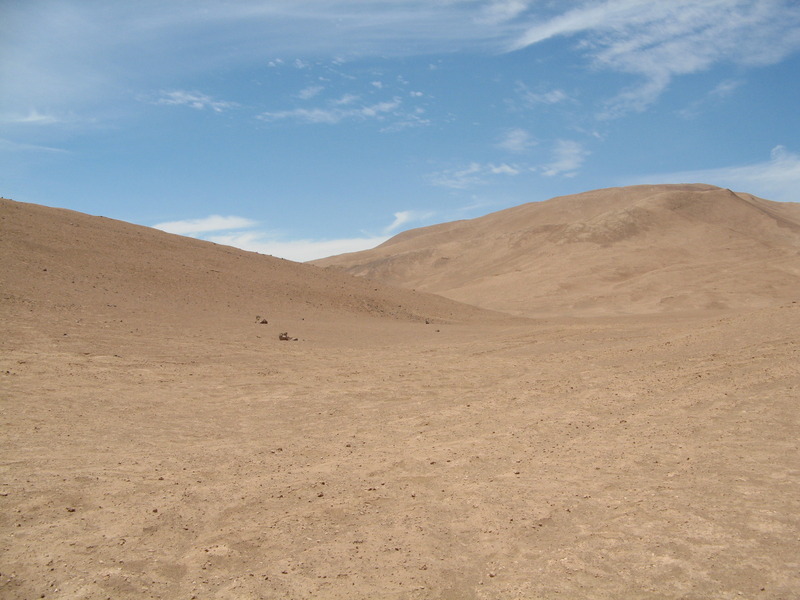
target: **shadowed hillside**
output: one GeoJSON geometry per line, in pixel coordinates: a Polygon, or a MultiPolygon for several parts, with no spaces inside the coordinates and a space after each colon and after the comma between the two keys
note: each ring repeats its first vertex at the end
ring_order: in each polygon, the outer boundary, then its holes
{"type": "Polygon", "coordinates": [[[800,289],[800,205],[773,202],[705,184],[687,185],[654,185],[605,189],[523,205],[475,219],[442,224],[401,233],[375,249],[314,261],[317,265],[338,267],[373,280],[423,290],[475,305],[521,315],[573,314],[588,315],[642,313],[768,306],[796,298],[800,289]]]}

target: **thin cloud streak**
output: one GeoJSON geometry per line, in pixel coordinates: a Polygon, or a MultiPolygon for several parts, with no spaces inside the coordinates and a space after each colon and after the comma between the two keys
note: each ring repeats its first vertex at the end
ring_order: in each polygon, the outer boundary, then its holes
{"type": "Polygon", "coordinates": [[[788,0],[747,1],[743,0],[673,0],[669,2],[653,2],[649,0],[608,0],[601,3],[588,3],[531,27],[507,47],[509,51],[519,50],[558,36],[581,36],[579,46],[596,68],[642,76],[646,81],[622,92],[610,100],[600,116],[613,119],[631,111],[642,111],[656,100],[676,76],[702,72],[719,62],[731,62],[747,66],[774,64],[800,48],[800,6],[788,0]]]}
{"type": "Polygon", "coordinates": [[[393,222],[386,227],[380,235],[367,234],[356,237],[325,239],[285,239],[284,235],[278,232],[261,230],[258,222],[244,217],[213,215],[204,218],[158,223],[154,228],[170,233],[187,236],[299,262],[305,262],[339,254],[370,249],[386,241],[400,229],[412,223],[428,220],[434,216],[434,212],[407,210],[395,212],[393,222]]]}
{"type": "Polygon", "coordinates": [[[720,83],[703,97],[693,101],[689,106],[677,112],[680,116],[687,119],[696,117],[709,107],[714,106],[723,101],[730,96],[745,83],[743,80],[725,80],[720,83]]]}
{"type": "MultiPolygon", "coordinates": [[[[133,81],[141,93],[147,93],[148,83],[189,78],[211,71],[260,64],[283,64],[276,56],[293,56],[296,68],[308,67],[315,58],[338,56],[347,59],[371,56],[408,56],[467,49],[495,50],[509,34],[504,20],[491,25],[476,22],[476,6],[471,2],[430,2],[426,0],[407,0],[401,3],[378,0],[243,0],[232,1],[206,0],[201,3],[147,0],[135,3],[104,3],[100,11],[97,3],[74,0],[30,0],[20,3],[7,3],[0,25],[0,78],[4,83],[0,112],[10,112],[33,106],[69,106],[80,112],[128,94],[133,81]]],[[[199,99],[202,107],[214,108],[212,103],[199,99]]]]}
{"type": "Polygon", "coordinates": [[[209,96],[200,92],[192,91],[175,90],[171,91],[162,92],[161,97],[154,103],[162,105],[187,106],[199,110],[210,109],[216,112],[221,112],[239,106],[238,103],[228,101],[216,100],[209,96]]]}
{"type": "Polygon", "coordinates": [[[152,227],[170,233],[182,235],[189,235],[198,234],[215,231],[240,229],[252,227],[258,224],[257,222],[243,217],[213,215],[203,218],[159,223],[152,227]]]}
{"type": "Polygon", "coordinates": [[[528,107],[533,107],[538,104],[551,105],[573,101],[562,89],[554,89],[543,92],[533,92],[523,83],[519,81],[516,85],[516,90],[523,104],[528,107]]]}
{"type": "Polygon", "coordinates": [[[305,239],[297,240],[278,240],[265,233],[256,231],[233,233],[209,236],[202,239],[216,243],[233,246],[245,250],[255,252],[298,262],[305,262],[339,254],[370,249],[388,240],[390,236],[383,236],[348,238],[324,240],[305,239]]]}
{"type": "Polygon", "coordinates": [[[520,128],[515,128],[506,132],[499,142],[495,146],[499,148],[514,153],[522,153],[534,146],[538,143],[527,130],[520,128]]]}
{"type": "Polygon", "coordinates": [[[700,182],[749,193],[771,200],[786,202],[800,202],[800,154],[789,151],[783,146],[776,146],[771,152],[769,160],[758,163],[703,170],[694,170],[671,173],[653,174],[624,180],[620,185],[630,185],[650,183],[683,183],[700,182]]]}
{"type": "Polygon", "coordinates": [[[431,211],[418,211],[408,210],[394,213],[394,221],[384,229],[384,234],[390,234],[411,223],[423,221],[431,219],[435,213],[431,211]]]}
{"type": "Polygon", "coordinates": [[[397,97],[391,101],[382,102],[371,105],[351,109],[337,108],[316,108],[308,109],[302,108],[280,111],[265,112],[256,117],[262,121],[271,122],[285,120],[290,120],[303,123],[314,124],[336,124],[346,120],[356,119],[360,120],[373,119],[381,119],[397,110],[401,105],[401,101],[397,97]]]}
{"type": "Polygon", "coordinates": [[[22,151],[29,152],[35,152],[58,153],[69,154],[70,152],[64,149],[34,144],[16,142],[8,139],[0,138],[0,152],[18,152],[22,151]]]}
{"type": "MultiPolygon", "coordinates": [[[[458,51],[511,52],[524,49],[555,37],[578,36],[578,48],[595,68],[641,76],[645,81],[611,98],[600,116],[609,118],[646,108],[656,100],[675,76],[701,72],[722,61],[748,66],[773,64],[800,48],[800,5],[790,0],[673,0],[665,3],[648,0],[610,0],[582,3],[553,17],[544,4],[526,0],[499,0],[479,3],[467,0],[386,2],[381,0],[271,0],[205,1],[200,4],[149,0],[136,3],[114,3],[97,12],[95,3],[70,0],[31,0],[10,5],[0,26],[0,78],[5,84],[0,110],[18,110],[22,107],[96,105],[128,89],[132,79],[144,90],[148,83],[235,66],[278,63],[277,55],[294,55],[297,68],[308,66],[310,60],[322,57],[406,56],[458,51]]],[[[164,98],[164,102],[217,110],[232,108],[231,103],[200,96],[164,98]]],[[[564,101],[564,91],[554,90],[531,100],[552,103],[564,101]]]]}
{"type": "Polygon", "coordinates": [[[312,98],[316,96],[324,90],[324,87],[319,85],[312,85],[314,86],[309,86],[301,90],[297,95],[297,97],[303,100],[307,100],[312,98]]]}
{"type": "Polygon", "coordinates": [[[3,118],[2,122],[13,124],[48,125],[65,122],[65,120],[54,115],[41,113],[35,109],[31,109],[26,115],[22,116],[16,115],[3,118]]]}
{"type": "Polygon", "coordinates": [[[530,0],[494,0],[481,10],[480,14],[476,19],[479,23],[496,24],[508,22],[516,18],[527,10],[532,3],[530,0]]]}
{"type": "Polygon", "coordinates": [[[430,176],[430,182],[437,186],[461,190],[488,183],[490,177],[498,175],[517,175],[522,172],[518,167],[503,163],[500,164],[471,162],[467,167],[456,169],[450,169],[435,173],[430,176]]]}
{"type": "Polygon", "coordinates": [[[555,146],[553,154],[553,160],[549,163],[532,169],[541,172],[543,176],[551,177],[559,175],[565,177],[574,177],[590,152],[585,149],[581,143],[571,140],[557,140],[555,146]]]}

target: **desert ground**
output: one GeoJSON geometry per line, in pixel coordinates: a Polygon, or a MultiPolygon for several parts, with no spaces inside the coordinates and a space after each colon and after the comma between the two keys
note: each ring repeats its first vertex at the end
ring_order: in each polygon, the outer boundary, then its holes
{"type": "Polygon", "coordinates": [[[333,268],[303,265],[70,211],[0,200],[0,389],[2,457],[0,464],[0,598],[369,599],[792,599],[800,597],[800,426],[800,224],[795,207],[737,195],[759,212],[728,211],[716,187],[665,190],[683,201],[664,200],[661,189],[609,192],[607,210],[588,215],[574,197],[549,201],[550,221],[524,225],[542,249],[537,263],[521,251],[505,272],[502,252],[528,238],[508,227],[520,214],[402,234],[393,253],[332,259],[333,268]],[[441,243],[453,262],[473,252],[487,259],[478,266],[442,269],[441,243]],[[484,228],[494,255],[475,233],[459,235],[459,226],[484,228]],[[373,270],[358,278],[344,270],[373,270]]]}

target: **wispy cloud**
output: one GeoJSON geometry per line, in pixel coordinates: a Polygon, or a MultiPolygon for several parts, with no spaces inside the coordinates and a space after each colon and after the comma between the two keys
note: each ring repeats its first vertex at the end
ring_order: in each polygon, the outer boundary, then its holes
{"type": "Polygon", "coordinates": [[[270,234],[256,231],[230,233],[205,237],[207,241],[233,246],[241,249],[282,258],[299,262],[305,262],[330,256],[373,248],[389,239],[389,236],[373,236],[333,239],[314,239],[282,240],[271,236],[270,234]]]}
{"type": "Polygon", "coordinates": [[[216,112],[221,112],[239,106],[238,103],[228,101],[216,100],[205,94],[195,91],[174,90],[162,92],[160,97],[154,103],[162,105],[187,106],[199,110],[210,109],[216,112]]]}
{"type": "Polygon", "coordinates": [[[42,113],[35,109],[31,109],[26,114],[20,115],[9,115],[1,119],[3,122],[13,124],[38,125],[48,125],[67,122],[63,117],[59,117],[52,114],[42,113]]]}
{"type": "Polygon", "coordinates": [[[398,97],[392,100],[354,108],[340,108],[336,106],[332,107],[307,109],[302,108],[280,111],[264,112],[257,117],[261,120],[269,122],[285,120],[290,120],[302,123],[315,124],[335,124],[348,120],[381,119],[394,112],[401,106],[401,101],[398,97]]]}
{"type": "Polygon", "coordinates": [[[514,19],[526,11],[532,3],[530,0],[493,0],[483,7],[480,12],[476,17],[477,22],[490,24],[500,24],[514,19]]]}
{"type": "Polygon", "coordinates": [[[64,149],[45,146],[35,144],[16,142],[8,139],[0,138],[0,152],[18,152],[22,151],[29,152],[65,153],[69,153],[70,152],[64,149]]]}
{"type": "MultiPolygon", "coordinates": [[[[795,0],[574,0],[562,4],[529,0],[405,0],[399,3],[382,0],[204,0],[199,7],[191,2],[108,3],[99,13],[94,4],[75,0],[31,0],[3,5],[3,34],[0,38],[0,79],[5,82],[0,107],[4,110],[36,105],[57,108],[95,105],[102,99],[115,98],[134,81],[176,81],[181,75],[258,63],[307,69],[319,56],[340,57],[431,55],[438,52],[518,50],[557,36],[573,36],[594,67],[643,76],[646,82],[617,96],[605,110],[609,115],[642,108],[654,100],[676,75],[700,72],[721,61],[754,66],[775,63],[800,47],[800,7],[795,0]]],[[[189,91],[163,97],[166,102],[216,110],[229,109],[232,104],[189,91]]],[[[551,94],[537,100],[550,103],[559,99],[551,94]]]]}
{"type": "Polygon", "coordinates": [[[731,95],[746,82],[743,80],[740,79],[736,80],[726,80],[721,82],[703,97],[694,101],[685,108],[677,112],[681,117],[688,118],[692,118],[698,116],[703,110],[720,102],[731,95]]]}
{"type": "Polygon", "coordinates": [[[536,145],[537,142],[526,129],[515,128],[506,132],[501,139],[497,142],[496,147],[514,153],[523,153],[531,147],[536,145]]]}
{"type": "Polygon", "coordinates": [[[430,181],[435,185],[455,189],[465,189],[488,183],[491,176],[504,175],[518,175],[521,171],[519,168],[505,163],[497,164],[472,162],[466,167],[446,170],[435,173],[430,176],[430,181]]]}
{"type": "Polygon", "coordinates": [[[552,105],[573,100],[567,93],[560,89],[554,89],[538,92],[534,92],[522,82],[518,82],[515,87],[521,101],[525,105],[529,107],[539,104],[552,105]]]}
{"type": "Polygon", "coordinates": [[[346,252],[355,252],[375,247],[389,239],[390,233],[405,224],[426,218],[428,214],[415,211],[402,211],[395,214],[393,223],[380,235],[366,235],[348,238],[320,239],[288,239],[281,232],[262,230],[259,222],[244,217],[212,215],[198,219],[189,219],[159,223],[153,227],[160,230],[242,249],[296,261],[303,262],[346,252]]]}
{"type": "Polygon", "coordinates": [[[360,96],[353,94],[347,93],[336,99],[332,101],[332,104],[339,106],[352,104],[360,99],[360,96]]]}
{"type": "Polygon", "coordinates": [[[432,121],[424,116],[425,111],[419,108],[410,113],[405,113],[397,114],[395,120],[388,125],[379,130],[383,133],[392,133],[411,128],[420,127],[424,127],[430,125],[432,121]]]}
{"type": "Polygon", "coordinates": [[[589,153],[580,142],[572,140],[558,140],[555,144],[552,161],[539,167],[532,169],[547,177],[557,176],[572,177],[576,175],[589,153]]]}
{"type": "Polygon", "coordinates": [[[241,229],[255,226],[259,223],[250,219],[236,216],[228,216],[212,215],[207,217],[198,219],[191,219],[160,223],[152,226],[155,228],[170,233],[182,235],[192,235],[216,231],[241,229]]]}
{"type": "Polygon", "coordinates": [[[243,217],[213,215],[203,218],[182,220],[155,224],[154,228],[170,233],[187,236],[299,262],[304,262],[338,254],[363,250],[372,248],[388,240],[391,235],[412,223],[420,223],[431,219],[435,214],[430,211],[407,210],[394,212],[392,222],[376,235],[365,233],[359,236],[328,239],[288,239],[283,232],[264,230],[258,221],[243,217]]]}
{"type": "Polygon", "coordinates": [[[649,0],[606,0],[602,2],[585,2],[580,6],[547,20],[539,20],[508,46],[508,50],[518,50],[557,36],[581,36],[579,46],[595,67],[642,76],[644,80],[641,84],[623,91],[610,101],[601,116],[616,117],[630,111],[641,111],[656,100],[675,76],[701,72],[720,62],[732,62],[744,65],[764,65],[776,63],[800,47],[800,5],[790,0],[672,0],[668,2],[653,2],[649,0]]]}
{"type": "Polygon", "coordinates": [[[314,85],[306,87],[297,94],[298,98],[305,100],[311,99],[317,95],[324,90],[324,87],[320,85],[314,85]]]}
{"type": "Polygon", "coordinates": [[[411,223],[419,222],[427,220],[433,217],[435,213],[431,211],[420,211],[408,210],[394,213],[394,221],[384,229],[384,234],[390,234],[411,223]]]}
{"type": "Polygon", "coordinates": [[[769,159],[763,162],[712,169],[653,174],[624,180],[621,184],[628,185],[648,183],[705,183],[753,194],[767,199],[788,202],[800,202],[800,154],[790,151],[783,146],[777,146],[772,149],[769,159]]]}

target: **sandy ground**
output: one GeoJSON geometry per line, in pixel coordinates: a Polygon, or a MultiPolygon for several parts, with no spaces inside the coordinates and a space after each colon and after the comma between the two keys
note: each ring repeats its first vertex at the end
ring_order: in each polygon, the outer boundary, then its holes
{"type": "Polygon", "coordinates": [[[224,307],[210,287],[206,318],[201,298],[193,313],[181,316],[163,296],[128,301],[143,308],[119,313],[110,303],[122,281],[111,278],[92,292],[73,291],[65,305],[30,281],[46,254],[51,276],[65,266],[45,251],[4,271],[0,324],[0,407],[2,411],[0,487],[0,597],[7,599],[195,598],[199,599],[376,598],[403,599],[577,598],[788,599],[800,597],[800,470],[797,403],[800,396],[800,304],[788,302],[760,309],[649,316],[531,319],[491,318],[468,312],[434,322],[344,307],[285,309],[264,325],[255,322],[252,307],[224,307]],[[299,341],[277,340],[285,328],[299,341]]]}

